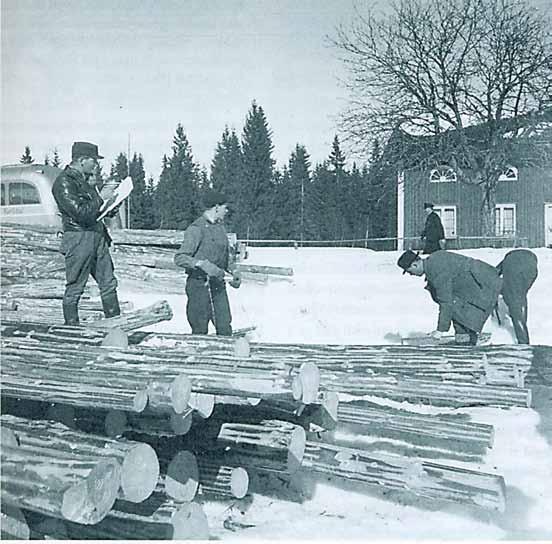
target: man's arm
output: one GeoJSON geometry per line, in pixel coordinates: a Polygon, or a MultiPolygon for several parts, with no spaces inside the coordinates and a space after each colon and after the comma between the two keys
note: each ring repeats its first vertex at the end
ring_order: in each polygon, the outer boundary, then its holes
{"type": "Polygon", "coordinates": [[[99,213],[99,207],[98,202],[91,200],[84,200],[77,192],[74,186],[66,176],[62,176],[56,180],[52,189],[52,193],[60,211],[70,217],[81,226],[88,227],[92,226],[96,223],[96,219],[99,213]]]}
{"type": "Polygon", "coordinates": [[[453,312],[453,300],[452,277],[444,273],[436,274],[433,278],[428,278],[432,286],[434,299],[439,305],[439,312],[437,330],[441,332],[447,332],[450,328],[453,312]]]}
{"type": "Polygon", "coordinates": [[[198,226],[192,225],[185,230],[182,244],[175,254],[174,259],[175,264],[180,267],[194,269],[200,260],[194,257],[201,241],[201,232],[198,226]]]}

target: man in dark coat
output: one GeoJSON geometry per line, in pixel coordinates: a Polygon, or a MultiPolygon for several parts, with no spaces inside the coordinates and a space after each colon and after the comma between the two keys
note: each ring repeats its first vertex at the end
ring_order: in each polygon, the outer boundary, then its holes
{"type": "Polygon", "coordinates": [[[426,215],[425,225],[421,235],[422,240],[424,243],[423,254],[430,254],[445,247],[445,235],[443,226],[440,217],[433,209],[434,207],[432,203],[425,202],[424,205],[424,212],[426,215]]]}
{"type": "MultiPolygon", "coordinates": [[[[207,334],[209,320],[214,323],[217,335],[230,336],[232,332],[231,321],[231,313],[225,285],[224,273],[232,268],[229,259],[229,242],[223,221],[228,211],[226,198],[222,193],[211,190],[204,197],[204,213],[185,230],[184,239],[174,258],[176,265],[185,268],[187,275],[186,285],[187,303],[187,318],[192,330],[192,334],[207,334]]],[[[230,285],[236,289],[240,286],[241,280],[238,272],[234,271],[230,285]]]]}
{"type": "Polygon", "coordinates": [[[78,304],[90,275],[95,279],[99,287],[105,317],[112,317],[120,314],[117,292],[117,281],[115,277],[113,264],[109,250],[111,239],[103,222],[96,219],[110,202],[104,202],[95,186],[95,174],[100,157],[97,145],[87,142],[75,142],[72,147],[72,162],[58,175],[51,190],[60,211],[64,233],[60,251],[65,255],[66,285],[63,301],[63,314],[66,325],[79,325],[78,304]]]}
{"type": "Polygon", "coordinates": [[[508,252],[504,258],[497,266],[498,273],[503,277],[502,295],[512,321],[517,341],[520,344],[530,344],[527,323],[528,308],[527,293],[537,278],[538,272],[538,261],[536,255],[532,252],[526,249],[518,249],[508,252]]]}
{"type": "Polygon", "coordinates": [[[497,271],[493,266],[476,259],[443,250],[438,251],[423,260],[413,251],[408,250],[402,254],[397,263],[403,269],[403,273],[419,276],[425,275],[428,289],[434,301],[439,304],[438,329],[430,334],[438,340],[441,335],[449,330],[451,321],[457,335],[469,335],[469,340],[472,345],[476,345],[477,337],[496,304],[502,283],[497,271]]]}

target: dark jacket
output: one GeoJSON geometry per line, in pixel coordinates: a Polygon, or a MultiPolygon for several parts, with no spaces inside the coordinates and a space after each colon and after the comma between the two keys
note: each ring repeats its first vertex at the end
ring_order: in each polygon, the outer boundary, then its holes
{"type": "Polygon", "coordinates": [[[226,230],[223,222],[211,223],[202,215],[191,224],[184,232],[184,238],[180,248],[176,252],[174,260],[175,264],[186,269],[186,273],[195,277],[205,277],[204,272],[196,268],[196,264],[198,260],[207,260],[224,270],[228,270],[229,266],[229,244],[226,230]]]}
{"type": "Polygon", "coordinates": [[[538,263],[537,256],[529,250],[525,249],[517,249],[508,252],[504,258],[496,267],[498,272],[503,278],[503,282],[502,293],[506,299],[510,300],[518,298],[524,299],[537,277],[538,273],[538,263]]]}
{"type": "Polygon", "coordinates": [[[424,249],[424,253],[431,253],[440,249],[439,241],[445,239],[445,235],[441,220],[437,213],[432,212],[427,216],[424,228],[421,235],[425,242],[424,249]]]}
{"type": "Polygon", "coordinates": [[[67,165],[64,170],[57,177],[53,185],[52,192],[61,214],[64,231],[90,231],[105,232],[105,228],[102,222],[96,222],[102,202],[102,199],[95,189],[86,180],[83,174],[67,165]]]}
{"type": "Polygon", "coordinates": [[[434,301],[439,304],[438,330],[444,332],[449,330],[451,321],[456,321],[472,331],[480,332],[485,322],[496,305],[502,282],[495,267],[476,259],[442,250],[434,253],[424,260],[424,271],[428,283],[426,287],[430,292],[434,301]]]}

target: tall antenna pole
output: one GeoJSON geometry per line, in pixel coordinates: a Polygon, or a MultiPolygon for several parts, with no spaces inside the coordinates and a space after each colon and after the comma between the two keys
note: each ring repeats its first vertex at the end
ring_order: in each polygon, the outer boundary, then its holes
{"type": "MultiPolygon", "coordinates": [[[[127,174],[130,178],[130,159],[131,161],[130,154],[130,131],[128,132],[127,149],[127,174]]],[[[127,198],[127,229],[130,229],[130,202],[131,198],[129,194],[129,198],[127,198]]]]}

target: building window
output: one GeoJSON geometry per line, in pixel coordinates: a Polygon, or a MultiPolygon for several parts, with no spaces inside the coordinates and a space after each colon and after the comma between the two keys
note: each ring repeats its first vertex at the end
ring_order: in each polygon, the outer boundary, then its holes
{"type": "Polygon", "coordinates": [[[515,166],[510,166],[506,168],[502,174],[500,174],[498,180],[501,181],[517,181],[518,179],[518,170],[515,166]]]}
{"type": "Polygon", "coordinates": [[[30,183],[22,182],[10,182],[8,186],[8,205],[17,205],[40,204],[40,196],[36,187],[30,183]]]}
{"type": "Polygon", "coordinates": [[[495,209],[495,232],[496,236],[515,236],[516,230],[516,208],[515,204],[498,204],[495,209]]]}
{"type": "Polygon", "coordinates": [[[430,175],[430,182],[457,182],[457,177],[456,172],[451,168],[447,166],[442,166],[431,170],[430,175]]]}
{"type": "Polygon", "coordinates": [[[434,206],[433,211],[438,214],[442,222],[445,233],[445,237],[448,239],[452,238],[456,238],[457,234],[456,225],[456,206],[434,206]]]}

